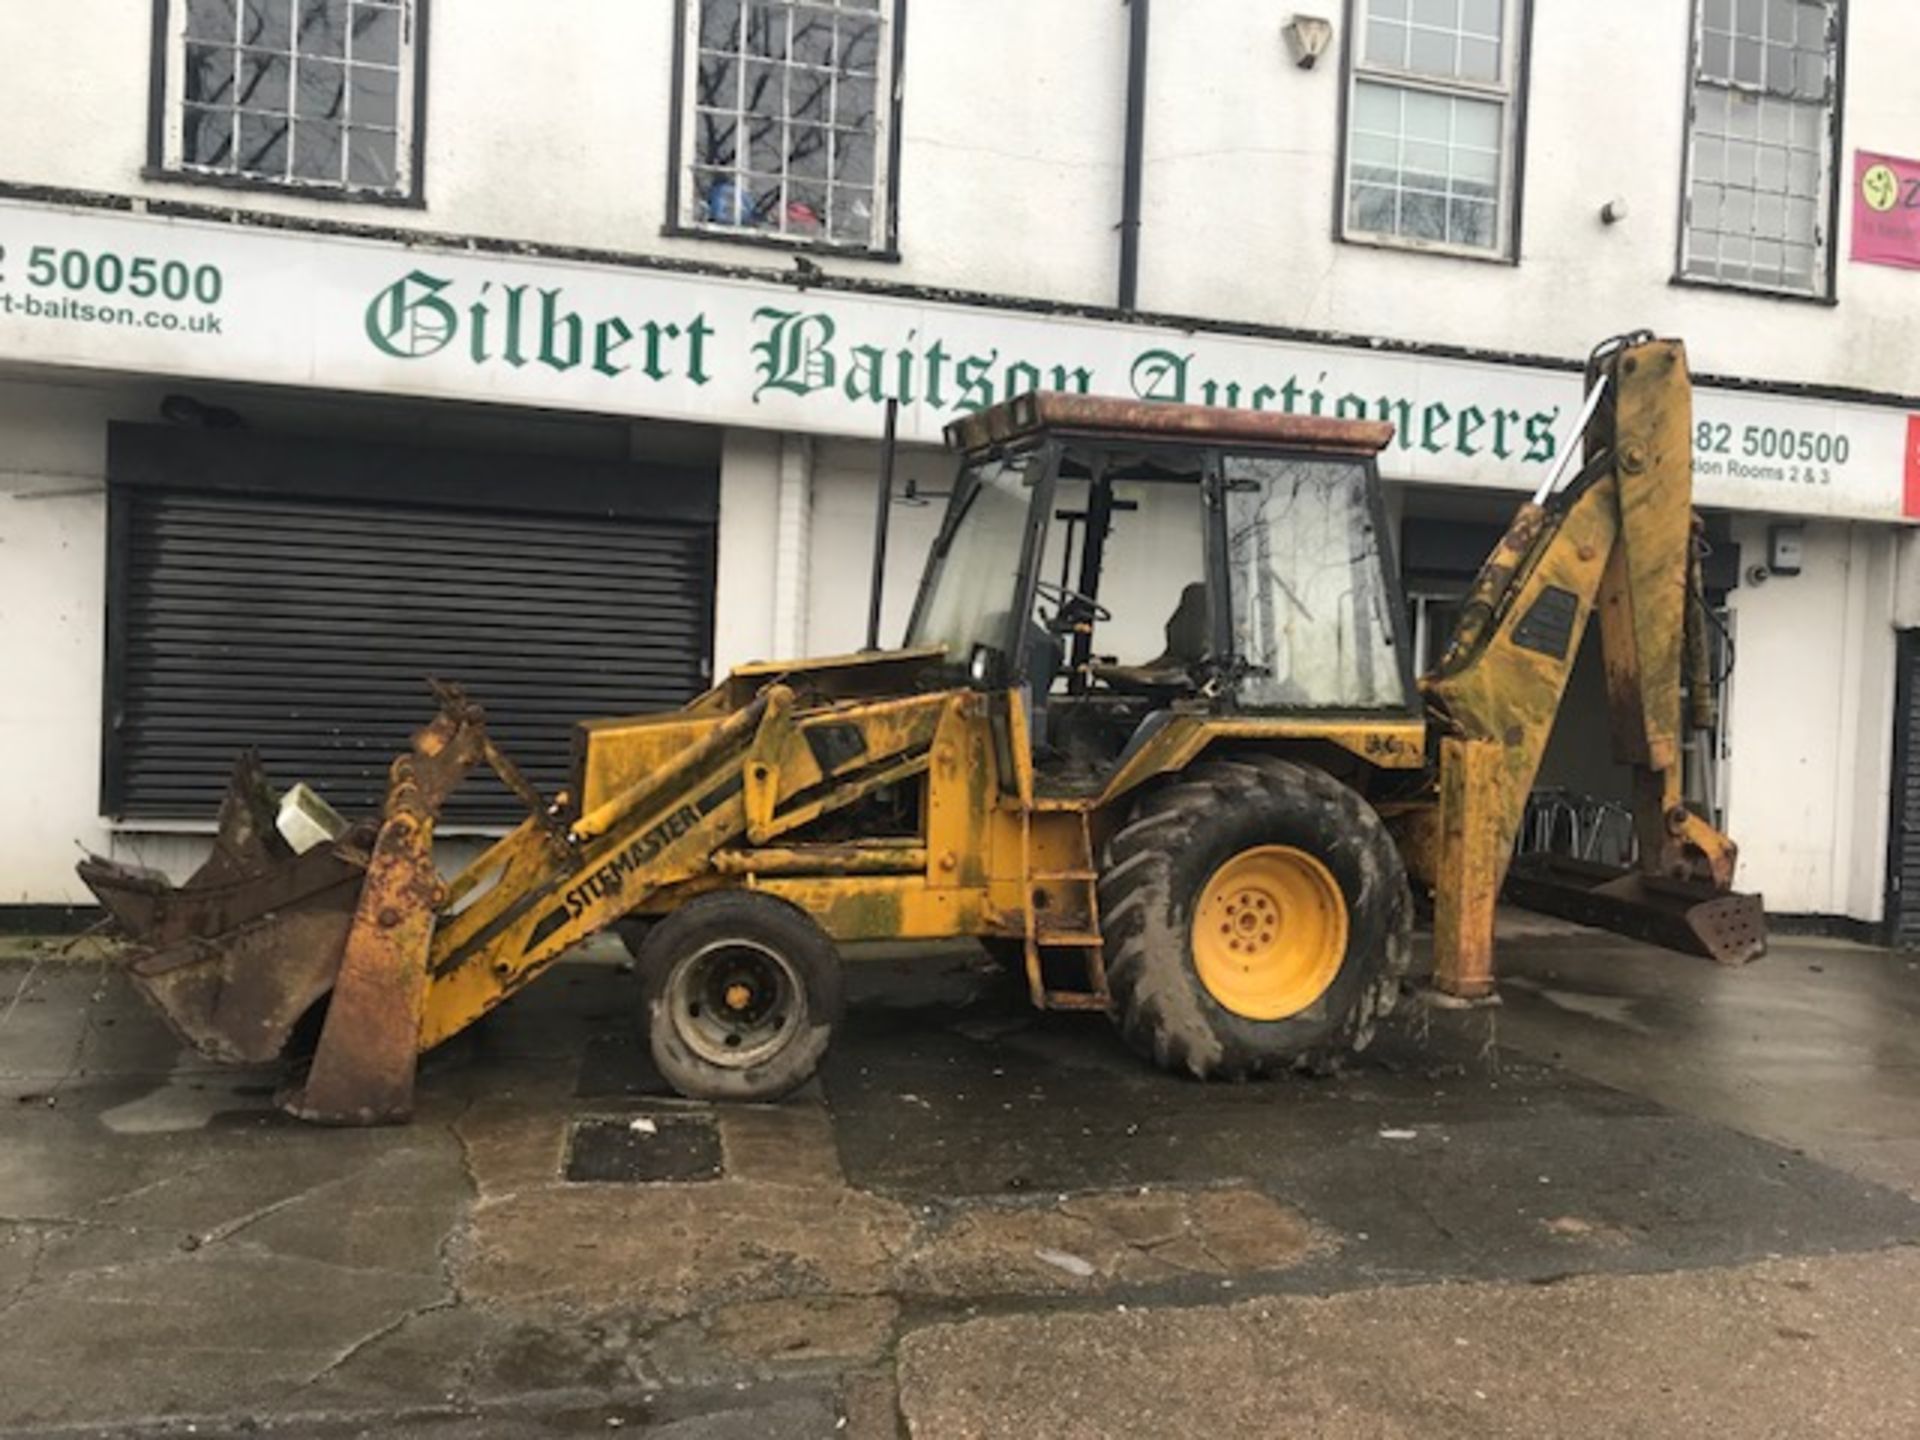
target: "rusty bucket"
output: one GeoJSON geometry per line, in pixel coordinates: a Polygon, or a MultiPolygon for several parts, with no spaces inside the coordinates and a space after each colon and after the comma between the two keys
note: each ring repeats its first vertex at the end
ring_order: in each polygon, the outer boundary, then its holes
{"type": "Polygon", "coordinates": [[[297,855],[275,828],[276,797],[251,752],[238,761],[222,807],[212,857],[178,888],[155,872],[93,856],[79,864],[79,874],[132,942],[127,968],[133,981],[187,1044],[207,1058],[226,1063],[262,1063],[282,1054],[297,1024],[333,988],[362,885],[375,826],[362,822],[331,843],[297,855]]]}
{"type": "Polygon", "coordinates": [[[1604,929],[1681,952],[1702,955],[1728,966],[1743,965],[1765,954],[1767,938],[1764,905],[1760,896],[1718,889],[1707,882],[1667,878],[1559,855],[1528,853],[1513,860],[1505,889],[1506,898],[1525,908],[1604,929]]]}

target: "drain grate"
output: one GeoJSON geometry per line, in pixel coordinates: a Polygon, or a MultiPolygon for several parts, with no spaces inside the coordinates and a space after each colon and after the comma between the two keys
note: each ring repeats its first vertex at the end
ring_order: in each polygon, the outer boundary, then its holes
{"type": "Polygon", "coordinates": [[[689,1182],[718,1179],[723,1170],[719,1136],[711,1117],[694,1115],[585,1119],[572,1124],[563,1174],[567,1181],[593,1183],[689,1182]]]}

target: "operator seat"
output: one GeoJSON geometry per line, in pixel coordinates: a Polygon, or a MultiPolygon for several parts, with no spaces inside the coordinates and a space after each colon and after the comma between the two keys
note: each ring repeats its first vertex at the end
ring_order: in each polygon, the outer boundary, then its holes
{"type": "Polygon", "coordinates": [[[1183,588],[1178,603],[1164,627],[1165,648],[1159,656],[1141,665],[1094,664],[1091,668],[1092,677],[1116,691],[1152,695],[1191,693],[1199,688],[1197,669],[1208,657],[1210,632],[1207,587],[1203,582],[1191,582],[1183,588]]]}

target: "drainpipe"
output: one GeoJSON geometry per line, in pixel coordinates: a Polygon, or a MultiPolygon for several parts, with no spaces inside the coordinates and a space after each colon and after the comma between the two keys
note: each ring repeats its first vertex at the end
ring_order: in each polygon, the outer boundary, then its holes
{"type": "Polygon", "coordinates": [[[1123,310],[1135,310],[1137,299],[1148,44],[1151,0],[1125,0],[1130,9],[1126,120],[1123,163],[1123,189],[1118,297],[1118,307],[1123,310]]]}
{"type": "Polygon", "coordinates": [[[796,659],[806,657],[814,459],[812,441],[803,435],[783,434],[779,440],[774,589],[774,638],[777,659],[796,659]]]}

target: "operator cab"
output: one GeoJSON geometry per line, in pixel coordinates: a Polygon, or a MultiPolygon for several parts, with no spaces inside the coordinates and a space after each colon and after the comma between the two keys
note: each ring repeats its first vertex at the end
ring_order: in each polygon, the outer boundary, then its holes
{"type": "Polygon", "coordinates": [[[1392,432],[1382,424],[1034,392],[949,425],[946,441],[963,459],[920,589],[905,643],[942,649],[941,673],[985,689],[1021,691],[1037,781],[1055,794],[1096,790],[1134,742],[1178,711],[1409,715],[1414,696],[1401,599],[1389,559],[1375,456],[1392,432]]]}

